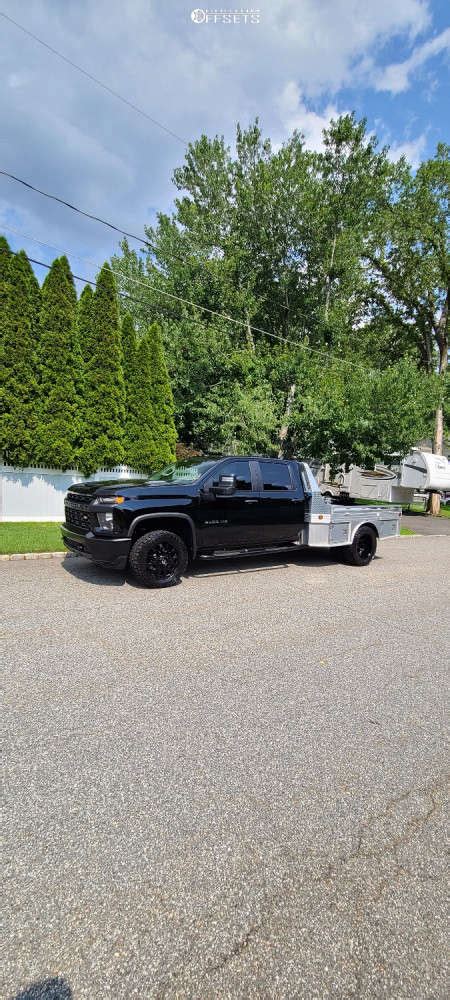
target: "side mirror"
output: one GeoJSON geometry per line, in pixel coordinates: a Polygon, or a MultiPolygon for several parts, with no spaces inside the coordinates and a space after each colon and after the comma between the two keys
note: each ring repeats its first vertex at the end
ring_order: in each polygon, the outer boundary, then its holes
{"type": "Polygon", "coordinates": [[[236,490],[236,479],[235,475],[223,475],[219,477],[219,483],[211,489],[214,495],[219,497],[231,496],[236,490]]]}

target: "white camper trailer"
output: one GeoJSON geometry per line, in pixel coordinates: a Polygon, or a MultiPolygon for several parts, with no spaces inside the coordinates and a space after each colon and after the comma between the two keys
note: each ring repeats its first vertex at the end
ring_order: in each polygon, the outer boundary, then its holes
{"type": "Polygon", "coordinates": [[[343,467],[333,476],[329,465],[316,463],[311,463],[322,493],[332,499],[367,499],[405,504],[411,503],[416,492],[438,491],[444,493],[450,492],[450,461],[445,457],[414,449],[410,452],[400,463],[389,466],[378,464],[371,471],[352,465],[347,473],[343,467]]]}

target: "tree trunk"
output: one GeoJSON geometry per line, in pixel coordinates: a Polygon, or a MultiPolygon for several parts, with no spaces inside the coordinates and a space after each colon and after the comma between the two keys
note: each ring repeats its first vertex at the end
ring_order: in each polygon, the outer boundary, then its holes
{"type": "Polygon", "coordinates": [[[248,312],[246,315],[246,319],[247,325],[246,330],[247,348],[253,352],[255,351],[255,345],[249,317],[248,312]]]}
{"type": "MultiPolygon", "coordinates": [[[[448,364],[448,313],[450,292],[448,292],[445,304],[441,315],[436,333],[436,339],[439,349],[439,375],[444,379],[448,364]]],[[[444,427],[444,423],[443,404],[442,399],[436,410],[433,444],[433,453],[439,455],[443,455],[444,427]]],[[[441,498],[439,492],[434,492],[429,495],[427,507],[427,512],[432,515],[439,515],[440,511],[441,498]]]]}
{"type": "Polygon", "coordinates": [[[332,248],[331,257],[326,280],[326,284],[327,288],[326,292],[325,311],[325,321],[328,322],[329,311],[331,290],[331,271],[334,265],[334,261],[336,246],[337,236],[335,232],[332,243],[332,248]]]}
{"type": "Polygon", "coordinates": [[[284,421],[279,433],[280,449],[279,447],[278,457],[283,458],[283,446],[288,433],[291,413],[296,391],[296,385],[294,382],[290,387],[287,397],[284,421]]]}
{"type": "MultiPolygon", "coordinates": [[[[443,407],[441,403],[436,410],[435,421],[435,426],[433,444],[433,453],[435,454],[442,455],[443,449],[443,407]]],[[[440,514],[441,497],[439,492],[431,492],[429,495],[427,507],[427,513],[436,516],[440,514]]]]}

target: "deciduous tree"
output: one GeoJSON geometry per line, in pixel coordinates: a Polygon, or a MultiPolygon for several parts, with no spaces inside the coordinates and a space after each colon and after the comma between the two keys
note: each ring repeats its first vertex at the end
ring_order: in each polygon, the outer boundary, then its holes
{"type": "MultiPolygon", "coordinates": [[[[440,377],[441,389],[435,416],[434,443],[433,451],[442,454],[444,427],[444,405],[449,346],[450,260],[448,232],[449,219],[450,171],[450,147],[441,143],[434,158],[422,163],[415,175],[405,163],[397,197],[389,206],[385,214],[383,227],[385,238],[377,242],[369,254],[369,260],[373,270],[373,293],[387,320],[402,331],[408,339],[410,351],[416,350],[422,367],[429,372],[437,371],[440,377]]],[[[431,496],[430,509],[432,513],[439,513],[439,494],[431,496]]]]}

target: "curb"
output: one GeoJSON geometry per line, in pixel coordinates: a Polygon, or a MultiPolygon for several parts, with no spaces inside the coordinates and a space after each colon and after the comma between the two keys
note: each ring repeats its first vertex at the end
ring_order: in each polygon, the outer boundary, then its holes
{"type": "Polygon", "coordinates": [[[40,552],[22,553],[0,554],[0,561],[34,560],[39,559],[48,559],[65,557],[68,558],[78,558],[78,554],[67,551],[55,551],[53,552],[40,552]]]}

